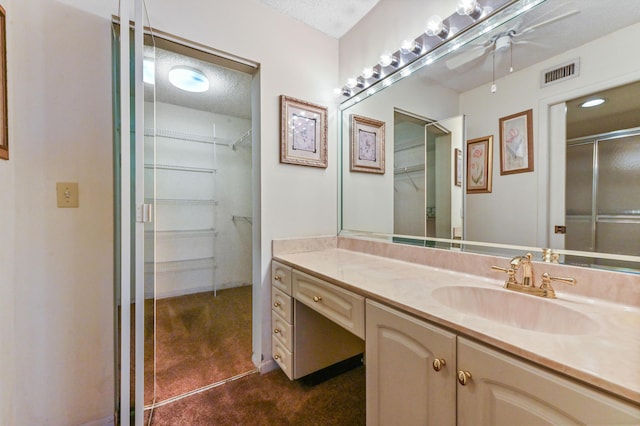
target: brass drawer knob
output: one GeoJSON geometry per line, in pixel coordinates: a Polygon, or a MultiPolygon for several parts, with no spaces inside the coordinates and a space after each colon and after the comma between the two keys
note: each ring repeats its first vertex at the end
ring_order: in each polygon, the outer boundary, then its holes
{"type": "Polygon", "coordinates": [[[273,305],[275,308],[278,308],[282,305],[278,302],[274,302],[273,305]]]}
{"type": "Polygon", "coordinates": [[[273,331],[275,335],[276,334],[281,333],[281,330],[277,328],[276,327],[273,331]]]}
{"type": "Polygon", "coordinates": [[[440,358],[435,358],[432,364],[434,370],[437,372],[441,371],[441,370],[445,365],[446,367],[446,362],[444,359],[440,358]]]}
{"type": "Polygon", "coordinates": [[[313,296],[313,301],[317,303],[318,302],[322,301],[322,297],[320,296],[313,296]]]}
{"type": "Polygon", "coordinates": [[[276,354],[273,356],[274,360],[279,360],[281,359],[280,355],[276,354]]]}
{"type": "Polygon", "coordinates": [[[275,275],[274,278],[274,280],[279,281],[283,280],[282,279],[282,277],[278,275],[275,275]]]}
{"type": "Polygon", "coordinates": [[[461,385],[465,386],[469,381],[472,377],[471,373],[467,371],[460,370],[459,372],[458,370],[458,380],[461,385]]]}

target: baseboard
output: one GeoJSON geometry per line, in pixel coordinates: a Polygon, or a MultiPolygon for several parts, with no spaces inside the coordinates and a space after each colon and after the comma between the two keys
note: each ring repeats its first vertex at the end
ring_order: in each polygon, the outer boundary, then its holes
{"type": "Polygon", "coordinates": [[[81,426],[114,426],[115,424],[115,420],[113,416],[110,416],[105,418],[97,420],[82,424],[81,426]]]}
{"type": "MultiPolygon", "coordinates": [[[[209,285],[210,286],[197,287],[185,289],[182,289],[171,291],[158,292],[156,295],[156,299],[161,299],[180,296],[198,293],[208,292],[212,292],[213,288],[209,285]]],[[[240,281],[236,282],[231,282],[227,283],[219,284],[217,291],[226,289],[239,287],[246,286],[251,284],[244,281],[240,281]]],[[[153,299],[153,293],[145,293],[145,299],[153,299]]]]}
{"type": "Polygon", "coordinates": [[[278,368],[280,368],[279,367],[275,360],[271,359],[267,360],[269,361],[264,361],[260,364],[259,369],[260,374],[263,374],[274,370],[278,368]]]}

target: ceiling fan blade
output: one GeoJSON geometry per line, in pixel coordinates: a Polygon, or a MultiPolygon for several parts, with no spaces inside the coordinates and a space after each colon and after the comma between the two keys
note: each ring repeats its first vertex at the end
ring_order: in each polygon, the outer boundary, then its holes
{"type": "Polygon", "coordinates": [[[461,52],[453,57],[453,58],[446,61],[446,65],[448,69],[453,70],[462,66],[470,62],[483,56],[487,51],[493,44],[478,46],[472,49],[465,51],[461,52]]]}
{"type": "Polygon", "coordinates": [[[576,14],[581,11],[577,10],[572,10],[560,15],[551,18],[541,22],[532,25],[515,34],[514,33],[514,37],[519,37],[530,32],[534,31],[538,28],[552,23],[563,19],[576,14]]]}

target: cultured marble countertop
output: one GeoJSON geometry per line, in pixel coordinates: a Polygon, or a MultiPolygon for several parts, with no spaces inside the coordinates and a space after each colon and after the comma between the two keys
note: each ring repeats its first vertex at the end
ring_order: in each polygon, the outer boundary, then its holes
{"type": "MultiPolygon", "coordinates": [[[[502,288],[504,280],[492,279],[339,248],[328,248],[298,253],[274,253],[274,259],[295,268],[367,297],[387,304],[498,348],[553,370],[613,393],[640,404],[640,308],[564,294],[553,300],[523,294],[525,304],[531,298],[537,299],[534,303],[541,302],[560,305],[578,311],[587,317],[583,328],[574,324],[566,327],[578,327],[580,334],[559,334],[523,329],[456,310],[435,300],[432,293],[446,286],[482,287],[512,293],[502,288]]],[[[562,319],[549,314],[542,317],[547,324],[531,324],[531,328],[558,329],[562,332],[562,319]]],[[[495,309],[497,313],[514,307],[503,306],[497,299],[495,309]]],[[[580,321],[575,316],[564,321],[580,321]]],[[[473,297],[473,290],[468,290],[469,297],[473,297]]]]}

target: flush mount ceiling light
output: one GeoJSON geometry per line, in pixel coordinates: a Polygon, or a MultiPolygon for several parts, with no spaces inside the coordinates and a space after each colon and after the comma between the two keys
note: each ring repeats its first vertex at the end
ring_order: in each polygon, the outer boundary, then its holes
{"type": "Polygon", "coordinates": [[[146,83],[154,85],[155,83],[155,64],[153,60],[151,59],[144,59],[143,64],[143,79],[144,83],[146,83]]]}
{"type": "Polygon", "coordinates": [[[583,108],[588,108],[598,106],[604,103],[605,103],[605,99],[599,98],[593,98],[595,99],[591,99],[584,102],[580,105],[583,108]]]}
{"type": "Polygon", "coordinates": [[[183,66],[174,66],[169,72],[169,81],[176,87],[182,90],[198,93],[204,92],[209,89],[209,81],[205,75],[199,70],[194,68],[183,66]]]}

